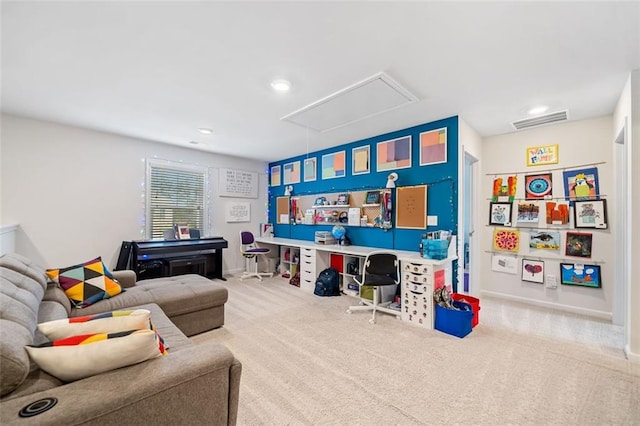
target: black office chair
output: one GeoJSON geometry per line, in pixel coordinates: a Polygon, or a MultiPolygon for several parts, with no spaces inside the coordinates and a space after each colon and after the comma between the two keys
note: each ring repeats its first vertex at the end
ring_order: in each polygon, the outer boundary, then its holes
{"type": "Polygon", "coordinates": [[[266,248],[261,248],[256,246],[254,237],[252,233],[248,231],[240,231],[240,238],[241,244],[240,248],[242,256],[245,258],[245,270],[240,279],[242,280],[251,277],[255,277],[262,281],[262,277],[265,276],[272,277],[273,273],[258,272],[258,256],[264,256],[270,253],[270,249],[266,248]]]}
{"type": "Polygon", "coordinates": [[[400,317],[401,312],[387,307],[391,302],[387,302],[379,303],[379,295],[380,287],[387,286],[397,286],[400,277],[399,268],[399,262],[396,254],[384,251],[375,251],[368,254],[365,259],[362,274],[354,278],[362,292],[362,287],[368,286],[373,287],[373,300],[361,299],[360,305],[354,306],[350,306],[346,313],[350,314],[355,311],[372,311],[372,315],[369,321],[371,324],[375,324],[375,320],[376,312],[380,311],[400,317]]]}

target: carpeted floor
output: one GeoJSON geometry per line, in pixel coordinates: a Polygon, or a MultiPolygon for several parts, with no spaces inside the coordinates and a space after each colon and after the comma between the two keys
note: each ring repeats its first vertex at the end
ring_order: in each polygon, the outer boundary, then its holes
{"type": "Polygon", "coordinates": [[[609,324],[490,299],[481,300],[480,324],[464,339],[410,325],[381,313],[375,326],[368,323],[369,313],[346,314],[346,308],[358,300],[347,296],[324,298],[305,293],[280,278],[241,281],[232,277],[225,284],[229,290],[224,328],[192,337],[193,342],[215,341],[227,346],[243,364],[238,425],[330,425],[527,424],[640,425],[640,366],[626,360],[620,347],[619,330],[609,324]]]}

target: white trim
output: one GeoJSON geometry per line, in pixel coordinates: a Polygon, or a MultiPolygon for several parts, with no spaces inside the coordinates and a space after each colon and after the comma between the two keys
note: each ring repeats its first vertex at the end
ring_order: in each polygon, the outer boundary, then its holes
{"type": "Polygon", "coordinates": [[[640,363],[640,354],[638,354],[631,352],[630,345],[629,344],[625,345],[624,350],[626,356],[629,361],[636,363],[640,363]]]}
{"type": "Polygon", "coordinates": [[[4,234],[12,232],[15,232],[18,228],[19,225],[15,224],[17,225],[1,225],[0,228],[0,234],[4,234]]]}
{"type": "Polygon", "coordinates": [[[506,300],[520,302],[525,304],[563,311],[587,316],[610,321],[612,320],[612,313],[608,312],[589,309],[556,303],[537,300],[491,291],[481,290],[481,294],[484,296],[488,296],[506,300]]]}

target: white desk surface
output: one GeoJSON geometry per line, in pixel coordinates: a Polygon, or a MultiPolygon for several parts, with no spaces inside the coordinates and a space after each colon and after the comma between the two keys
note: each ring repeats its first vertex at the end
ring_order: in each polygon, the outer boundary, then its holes
{"type": "Polygon", "coordinates": [[[419,251],[408,251],[353,245],[343,246],[336,244],[327,245],[321,244],[316,244],[311,241],[276,237],[256,237],[255,241],[259,243],[283,246],[288,246],[318,250],[349,255],[355,255],[364,257],[371,252],[380,250],[388,252],[394,252],[402,260],[411,262],[417,260],[435,265],[442,265],[457,260],[457,256],[450,256],[443,260],[426,259],[421,257],[419,251]]]}

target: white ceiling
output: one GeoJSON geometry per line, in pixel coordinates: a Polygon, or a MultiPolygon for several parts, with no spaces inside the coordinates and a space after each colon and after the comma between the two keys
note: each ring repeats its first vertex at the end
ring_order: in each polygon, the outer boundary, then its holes
{"type": "Polygon", "coordinates": [[[24,2],[2,1],[2,108],[3,112],[220,153],[271,161],[330,147],[458,114],[482,136],[512,132],[511,121],[525,118],[527,109],[537,104],[548,104],[550,112],[568,108],[571,121],[611,114],[631,69],[640,68],[640,2],[285,2],[24,2]],[[308,130],[280,118],[379,72],[384,72],[419,98],[417,102],[324,133],[308,130]],[[272,92],[269,82],[277,76],[292,81],[294,90],[285,95],[272,92]],[[212,128],[215,134],[206,137],[197,131],[198,126],[212,128]],[[199,141],[203,145],[193,146],[188,141],[199,141]]]}

